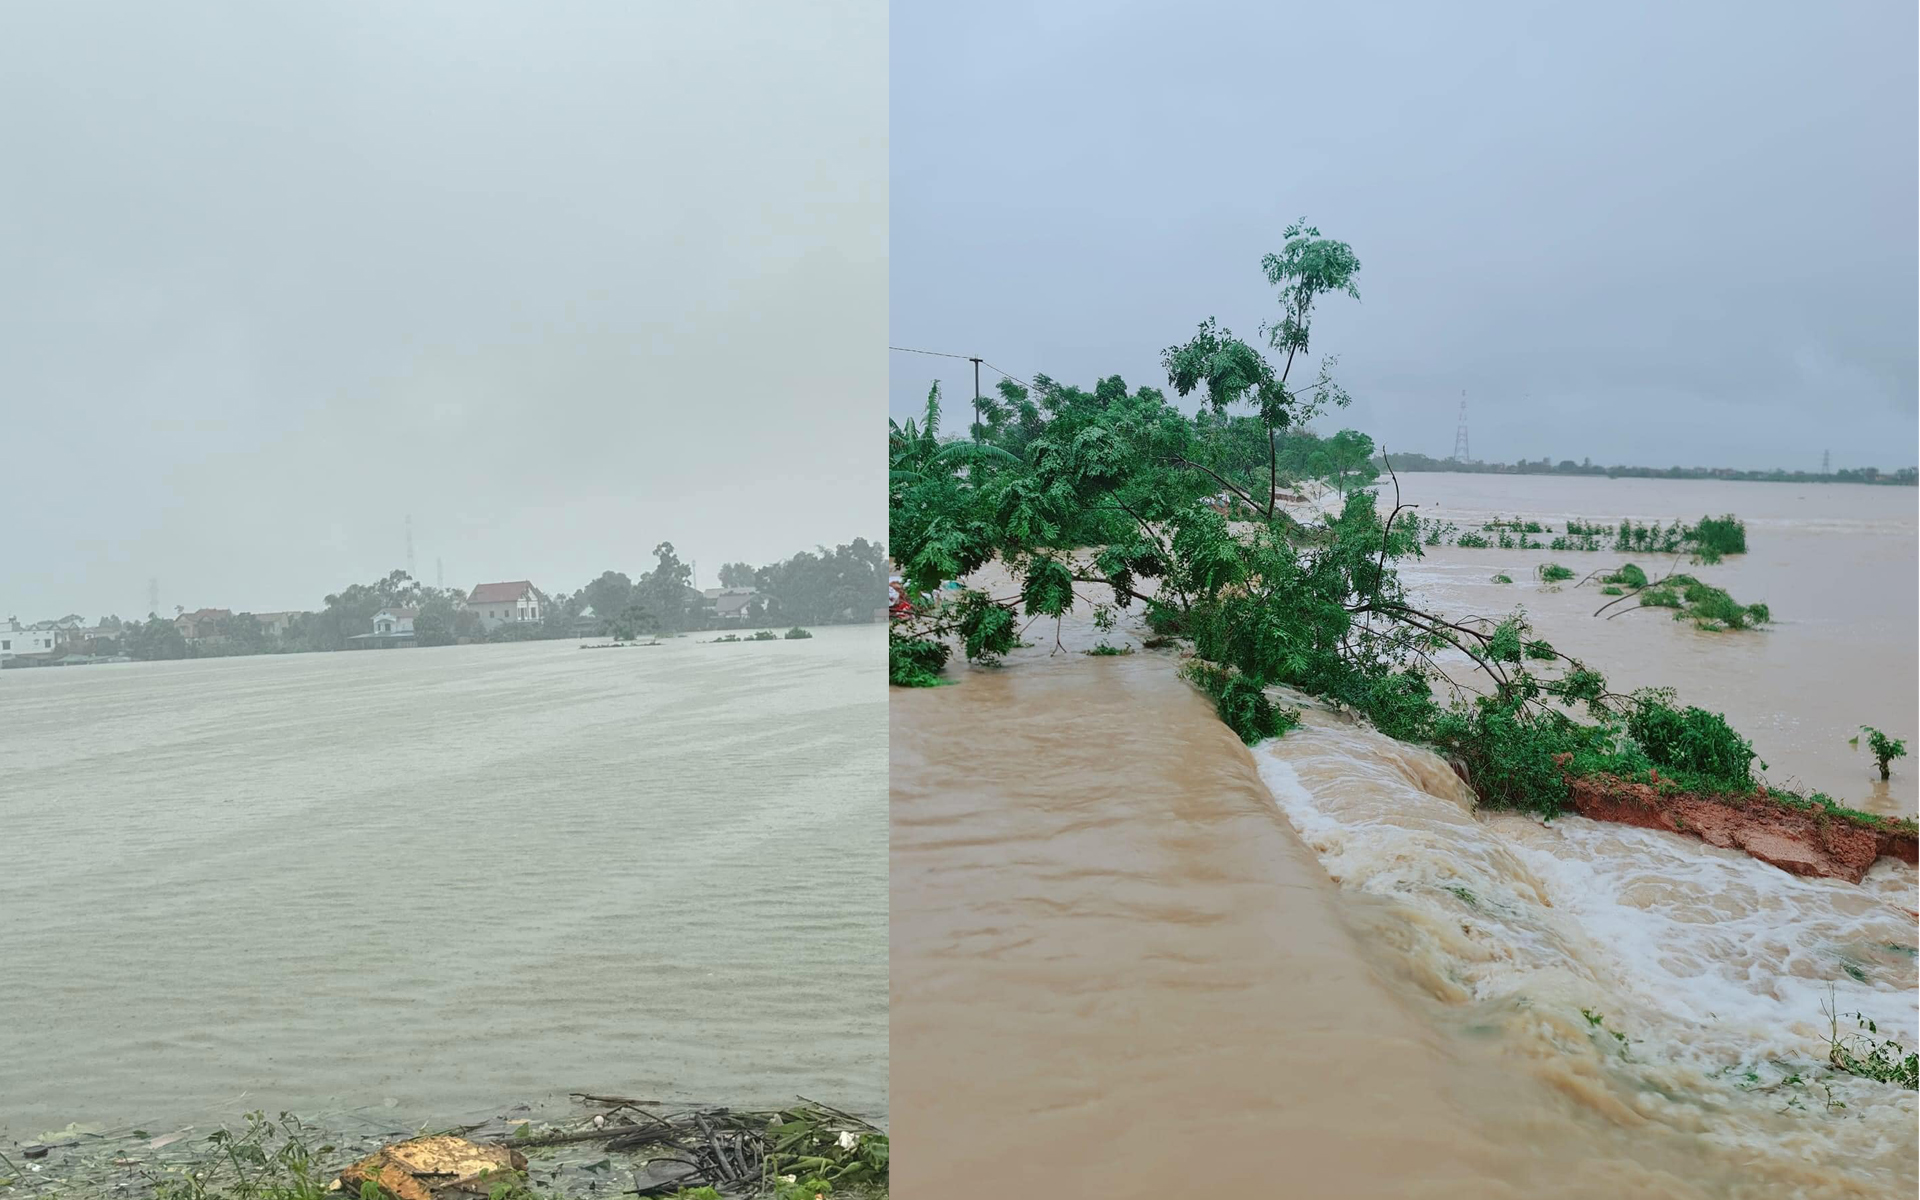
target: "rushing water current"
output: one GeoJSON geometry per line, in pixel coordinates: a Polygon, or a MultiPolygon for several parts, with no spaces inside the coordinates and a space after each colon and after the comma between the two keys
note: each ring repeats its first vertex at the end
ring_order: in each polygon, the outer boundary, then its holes
{"type": "Polygon", "coordinates": [[[814,640],[706,646],[697,633],[656,647],[582,652],[569,642],[247,658],[7,672],[0,679],[0,1133],[24,1139],[70,1123],[166,1125],[256,1108],[310,1112],[383,1103],[419,1121],[577,1090],[731,1104],[782,1102],[799,1093],[878,1114],[887,1106],[885,716],[879,628],[817,629],[814,640]]]}
{"type": "MultiPolygon", "coordinates": [[[[1860,885],[1797,877],[1692,838],[1585,821],[1481,813],[1443,760],[1305,702],[1304,726],[1247,754],[1158,653],[1092,661],[1071,652],[1102,640],[1082,612],[1066,622],[1059,654],[1047,635],[996,672],[956,668],[957,687],[893,699],[895,1122],[904,1148],[917,1128],[948,1133],[918,1195],[964,1195],[940,1180],[966,1176],[966,1148],[993,1144],[1029,1194],[1244,1194],[1615,1197],[1911,1197],[1917,1189],[1915,1092],[1826,1070],[1828,1036],[1863,1014],[1911,1049],[1917,1041],[1915,870],[1883,859],[1860,885]]],[[[1696,574],[1776,613],[1771,630],[1711,635],[1651,613],[1596,624],[1594,587],[1547,589],[1532,568],[1551,559],[1586,571],[1623,560],[1613,553],[1436,549],[1404,571],[1422,600],[1454,617],[1524,606],[1540,630],[1628,687],[1666,685],[1750,732],[1774,780],[1822,789],[1859,807],[1913,813],[1917,768],[1904,759],[1886,788],[1845,740],[1864,722],[1915,740],[1915,493],[1904,488],[1403,476],[1404,497],[1463,526],[1493,515],[1639,522],[1735,512],[1747,520],[1750,554],[1696,574]]]]}

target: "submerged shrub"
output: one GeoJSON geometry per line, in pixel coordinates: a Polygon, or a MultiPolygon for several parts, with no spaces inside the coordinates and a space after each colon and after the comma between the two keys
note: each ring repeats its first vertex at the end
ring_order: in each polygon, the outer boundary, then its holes
{"type": "Polygon", "coordinates": [[[797,626],[790,629],[783,637],[788,640],[795,640],[810,639],[814,636],[807,629],[797,626]]]}
{"type": "Polygon", "coordinates": [[[1751,764],[1755,756],[1751,744],[1730,727],[1724,716],[1691,706],[1678,710],[1671,705],[1671,692],[1649,689],[1635,692],[1626,730],[1652,763],[1672,771],[1695,775],[1729,790],[1746,791],[1752,787],[1751,764]]]}
{"type": "Polygon", "coordinates": [[[1514,581],[1508,576],[1503,573],[1494,575],[1491,581],[1497,584],[1510,584],[1514,581]]]}
{"type": "Polygon", "coordinates": [[[1600,589],[1601,594],[1611,596],[1620,596],[1625,594],[1621,587],[1613,585],[1607,585],[1600,589]]]}
{"type": "Polygon", "coordinates": [[[1557,563],[1548,563],[1539,568],[1539,577],[1548,582],[1558,582],[1573,578],[1575,574],[1573,570],[1557,563]]]}
{"type": "Polygon", "coordinates": [[[1487,548],[1492,544],[1487,538],[1479,534],[1468,532],[1460,535],[1455,543],[1458,547],[1469,548],[1487,548]]]}
{"type": "Polygon", "coordinates": [[[1650,588],[1639,593],[1641,606],[1663,607],[1677,609],[1681,607],[1681,601],[1679,595],[1671,589],[1663,588],[1650,588]]]}
{"type": "Polygon", "coordinates": [[[1718,518],[1704,518],[1690,531],[1690,539],[1699,549],[1721,555],[1746,553],[1747,549],[1745,525],[1735,514],[1726,514],[1718,518]]]}
{"type": "MultiPolygon", "coordinates": [[[[1863,725],[1859,729],[1869,737],[1869,749],[1876,761],[1881,780],[1886,781],[1890,779],[1890,761],[1907,755],[1903,740],[1890,738],[1875,728],[1863,725]]],[[[1858,747],[1859,739],[1857,735],[1849,741],[1850,746],[1858,747]]]]}
{"type": "Polygon", "coordinates": [[[911,637],[889,632],[889,676],[891,685],[907,687],[925,687],[938,686],[943,682],[939,675],[950,656],[950,647],[942,641],[911,637]]]}
{"type": "Polygon", "coordinates": [[[1603,582],[1636,589],[1645,588],[1649,581],[1643,570],[1633,563],[1627,563],[1616,571],[1603,577],[1603,582]]]}
{"type": "Polygon", "coordinates": [[[1249,746],[1267,738],[1280,736],[1299,724],[1299,710],[1276,707],[1260,686],[1242,673],[1194,658],[1181,672],[1210,696],[1222,721],[1249,746]]]}
{"type": "Polygon", "coordinates": [[[1484,805],[1531,811],[1550,818],[1559,814],[1567,799],[1570,787],[1555,756],[1574,751],[1579,743],[1571,723],[1557,714],[1524,714],[1518,707],[1483,697],[1470,708],[1459,706],[1435,717],[1432,742],[1464,766],[1466,777],[1484,805]]]}

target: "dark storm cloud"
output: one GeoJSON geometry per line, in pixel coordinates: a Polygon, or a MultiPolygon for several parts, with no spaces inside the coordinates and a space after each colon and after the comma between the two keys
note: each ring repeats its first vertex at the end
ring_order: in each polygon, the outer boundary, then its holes
{"type": "Polygon", "coordinates": [[[870,446],[886,316],[886,13],[883,3],[665,5],[585,4],[191,5],[15,5],[0,17],[0,324],[0,389],[7,453],[0,491],[10,525],[0,604],[23,617],[145,611],[147,578],[160,578],[163,607],[317,608],[322,594],[401,566],[410,512],[422,579],[443,559],[449,585],[526,576],[549,588],[576,587],[603,569],[644,570],[653,543],[670,538],[710,584],[722,558],[767,561],[820,542],[884,536],[878,465],[870,446]]]}
{"type": "MultiPolygon", "coordinates": [[[[1248,337],[1275,309],[1257,263],[1300,215],[1356,248],[1363,302],[1329,301],[1315,329],[1315,353],[1333,353],[1356,403],[1336,420],[1401,449],[1450,453],[1459,398],[1468,393],[1475,456],[1816,469],[1828,447],[1836,465],[1908,466],[1916,462],[1916,10],[1908,4],[1110,5],[982,5],[902,8],[893,22],[893,343],[981,355],[1005,370],[1087,384],[1104,373],[1163,386],[1157,354],[1211,314],[1248,337]]],[[[968,364],[893,354],[891,410],[912,413],[936,376],[956,401],[972,395],[968,364]]]]}

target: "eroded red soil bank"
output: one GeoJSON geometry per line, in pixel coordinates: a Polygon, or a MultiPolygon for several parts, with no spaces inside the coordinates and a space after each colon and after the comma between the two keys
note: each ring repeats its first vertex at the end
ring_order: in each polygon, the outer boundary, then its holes
{"type": "Polygon", "coordinates": [[[1651,785],[1608,776],[1570,778],[1570,809],[1588,818],[1694,835],[1715,846],[1741,849],[1753,857],[1794,874],[1838,878],[1857,883],[1882,854],[1913,864],[1916,860],[1916,839],[1910,827],[1871,827],[1832,813],[1791,806],[1762,792],[1750,796],[1726,797],[1679,792],[1663,793],[1651,785]]]}

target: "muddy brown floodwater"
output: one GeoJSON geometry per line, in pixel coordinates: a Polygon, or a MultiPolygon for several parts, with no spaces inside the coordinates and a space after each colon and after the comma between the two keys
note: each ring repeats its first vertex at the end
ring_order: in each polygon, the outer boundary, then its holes
{"type": "MultiPolygon", "coordinates": [[[[1093,659],[1075,652],[1101,639],[1083,608],[1064,624],[1060,653],[1047,627],[1000,669],[949,667],[953,686],[892,694],[892,1107],[900,1195],[971,1197],[984,1186],[1015,1195],[1227,1195],[1732,1198],[1913,1196],[1916,1186],[1913,1092],[1825,1071],[1823,1004],[1868,1014],[1914,1041],[1913,868],[1883,860],[1861,885],[1798,878],[1683,837],[1585,822],[1481,814],[1443,761],[1309,705],[1303,728],[1249,752],[1221,725],[1166,652],[1093,659]]],[[[1138,629],[1104,636],[1137,647],[1138,629]]]]}
{"type": "Polygon", "coordinates": [[[1775,785],[1823,791],[1861,810],[1913,816],[1920,793],[1920,764],[1908,757],[1883,784],[1865,750],[1847,744],[1863,724],[1879,727],[1920,753],[1920,700],[1915,664],[1920,661],[1920,526],[1916,488],[1420,473],[1400,476],[1402,496],[1426,519],[1472,529],[1492,518],[1532,519],[1563,533],[1569,517],[1615,527],[1623,517],[1641,525],[1736,513],[1747,525],[1749,552],[1710,566],[1677,564],[1674,557],[1617,552],[1435,548],[1401,565],[1401,576],[1424,603],[1451,616],[1501,615],[1518,606],[1555,647],[1594,663],[1618,690],[1644,686],[1672,687],[1684,702],[1722,712],[1752,741],[1775,785]],[[1676,566],[1728,591],[1739,603],[1767,603],[1774,623],[1755,631],[1702,632],[1660,610],[1617,607],[1611,620],[1593,615],[1608,600],[1589,573],[1633,561],[1655,578],[1676,566]],[[1541,584],[1536,570],[1550,560],[1577,571],[1575,580],[1557,586],[1541,584]],[[1508,586],[1491,582],[1496,573],[1514,579],[1508,586]]]}

